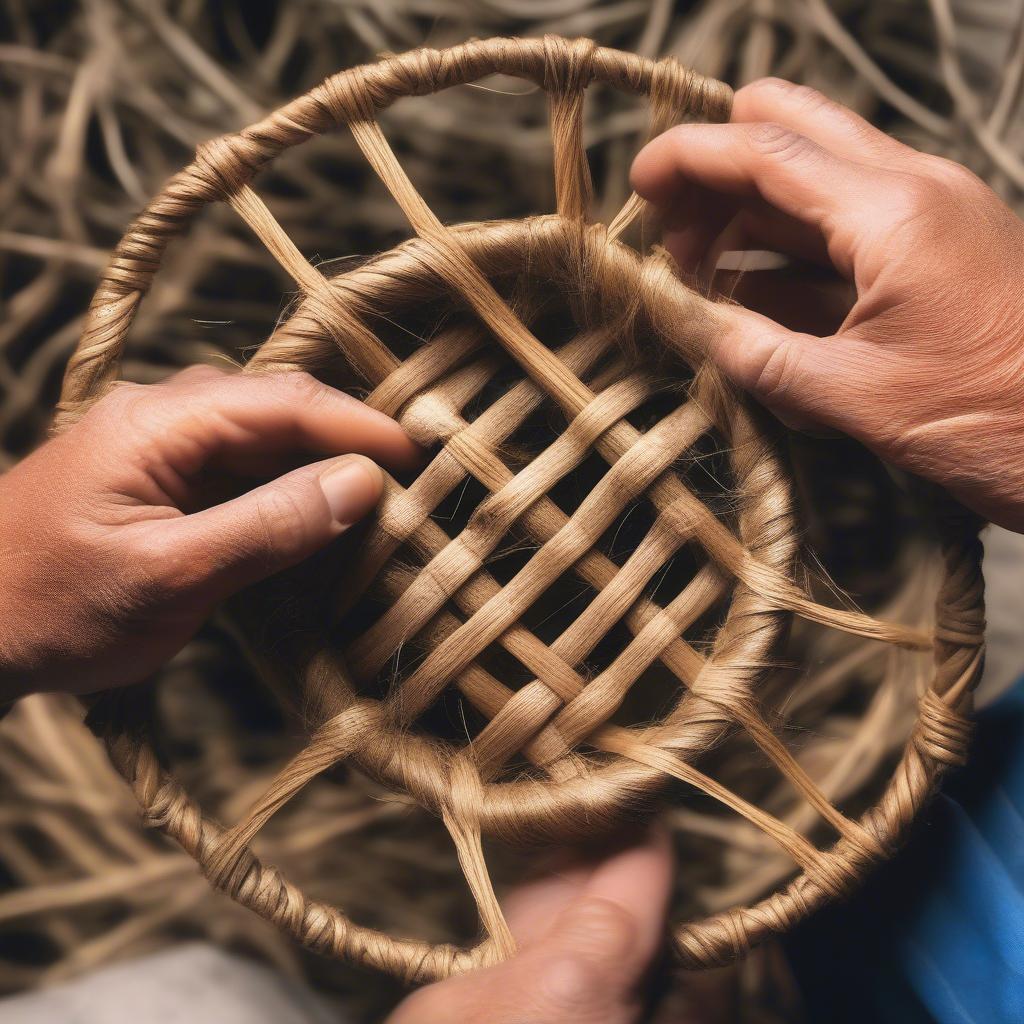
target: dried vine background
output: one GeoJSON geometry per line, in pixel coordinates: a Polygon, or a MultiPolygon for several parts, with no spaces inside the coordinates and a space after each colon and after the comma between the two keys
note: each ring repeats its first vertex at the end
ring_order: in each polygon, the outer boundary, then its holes
{"type": "MultiPolygon", "coordinates": [[[[815,85],[914,145],[961,160],[984,177],[1019,211],[1024,210],[1023,37],[1019,4],[995,0],[726,0],[672,3],[667,0],[290,0],[263,4],[190,0],[1,0],[0,34],[0,469],[12,464],[43,437],[63,369],[105,255],[143,201],[210,136],[237,129],[341,68],[428,42],[436,46],[494,34],[589,36],[602,44],[679,61],[737,85],[769,73],[815,85]]],[[[16,709],[0,729],[0,991],[14,991],[74,976],[92,966],[200,936],[272,961],[373,1019],[399,994],[390,982],[305,955],[247,912],[212,892],[185,854],[142,830],[134,802],[72,710],[58,698],[33,698],[16,709]]],[[[440,825],[397,803],[351,772],[340,772],[315,784],[267,833],[265,852],[309,892],[346,908],[355,919],[443,941],[473,926],[457,866],[440,825]]],[[[516,217],[554,207],[544,98],[519,84],[497,80],[394,106],[381,121],[412,178],[443,219],[455,221],[516,217]]],[[[298,738],[218,626],[212,626],[163,672],[153,694],[166,751],[186,785],[212,815],[233,821],[293,748],[298,738]]],[[[171,254],[137,320],[127,374],[150,381],[191,362],[236,358],[271,329],[290,298],[263,248],[228,211],[213,210],[171,254]]],[[[877,685],[892,666],[865,644],[804,629],[792,641],[809,675],[781,672],[773,693],[788,728],[804,735],[800,759],[837,800],[866,801],[907,731],[913,708],[914,657],[901,654],[906,688],[877,685]]],[[[829,571],[869,610],[911,623],[932,581],[912,519],[912,501],[869,459],[850,447],[799,440],[809,540],[829,571]]],[[[375,184],[346,132],[282,159],[260,185],[302,252],[343,262],[388,248],[407,233],[400,213],[375,184]]],[[[687,875],[687,900],[704,911],[755,898],[789,870],[759,840],[696,804],[673,812],[684,864],[713,862],[727,839],[726,872],[687,875]]],[[[587,106],[589,151],[608,211],[625,199],[627,169],[647,124],[642,106],[607,95],[587,106]]],[[[763,1017],[774,955],[769,949],[738,969],[728,983],[763,1017]]],[[[763,795],[764,807],[806,829],[782,791],[763,795]]]]}

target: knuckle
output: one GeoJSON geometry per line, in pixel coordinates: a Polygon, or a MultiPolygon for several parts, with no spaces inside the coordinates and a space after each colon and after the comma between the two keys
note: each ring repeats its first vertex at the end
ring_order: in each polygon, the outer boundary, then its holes
{"type": "Polygon", "coordinates": [[[187,551],[182,551],[169,531],[156,528],[129,531],[122,554],[122,563],[126,568],[122,581],[122,589],[131,604],[138,607],[150,607],[161,603],[188,588],[196,564],[187,551]]]}
{"type": "Polygon", "coordinates": [[[798,88],[795,84],[785,79],[775,76],[766,76],[755,80],[744,87],[744,91],[751,93],[778,94],[787,94],[798,88]]]}
{"type": "Polygon", "coordinates": [[[789,390],[795,371],[796,361],[793,346],[782,341],[772,350],[756,375],[751,389],[756,396],[763,401],[770,403],[782,396],[789,390]]]}
{"type": "Polygon", "coordinates": [[[960,194],[976,190],[983,185],[982,181],[971,171],[961,164],[946,158],[929,154],[921,154],[921,160],[922,168],[933,181],[952,192],[960,194]]]}
{"type": "Polygon", "coordinates": [[[614,901],[603,899],[589,899],[582,904],[582,912],[589,930],[600,949],[608,955],[618,956],[631,946],[636,936],[636,925],[632,914],[622,906],[614,901]]]}
{"type": "Polygon", "coordinates": [[[831,106],[831,101],[819,91],[809,86],[792,82],[778,77],[769,76],[750,83],[745,89],[751,93],[769,100],[783,98],[788,102],[795,103],[808,109],[814,109],[831,106]]]}
{"type": "Polygon", "coordinates": [[[612,1019],[611,1015],[629,995],[637,936],[637,924],[628,910],[613,901],[592,896],[572,906],[556,925],[557,939],[553,939],[554,946],[538,947],[530,955],[531,976],[535,979],[531,1004],[534,1014],[530,1019],[548,1022],[570,1020],[599,1022],[612,1019]]]}
{"type": "Polygon", "coordinates": [[[106,429],[116,428],[121,436],[130,436],[136,433],[149,433],[145,430],[151,412],[150,405],[151,392],[148,386],[127,382],[116,382],[103,397],[98,400],[89,411],[84,419],[88,424],[106,429]]]}
{"type": "Polygon", "coordinates": [[[636,924],[631,913],[618,903],[604,898],[592,897],[581,901],[572,908],[569,929],[573,942],[573,949],[591,960],[605,964],[618,961],[628,953],[636,937],[636,924]]]}
{"type": "Polygon", "coordinates": [[[808,110],[830,109],[835,105],[832,100],[816,89],[808,85],[791,83],[787,83],[788,87],[787,91],[790,98],[808,110]]]}
{"type": "Polygon", "coordinates": [[[267,401],[290,414],[297,409],[316,410],[326,404],[335,392],[309,372],[301,370],[285,370],[258,374],[247,377],[247,386],[253,389],[250,396],[255,400],[267,401]]]}
{"type": "Polygon", "coordinates": [[[285,371],[274,375],[274,385],[286,401],[300,401],[304,403],[313,403],[323,400],[327,391],[325,385],[307,371],[285,371]]]}
{"type": "Polygon", "coordinates": [[[916,220],[934,209],[940,199],[940,190],[933,179],[917,174],[909,174],[904,176],[897,193],[897,218],[902,221],[916,220]]]}
{"type": "Polygon", "coordinates": [[[805,136],[783,125],[773,122],[761,122],[749,126],[746,132],[751,148],[762,157],[778,162],[794,160],[806,155],[813,147],[813,143],[805,136]]]}
{"type": "Polygon", "coordinates": [[[147,388],[143,385],[129,382],[119,381],[114,383],[106,393],[94,404],[93,409],[100,413],[124,413],[127,409],[136,408],[144,401],[147,395],[147,388]]]}
{"type": "Polygon", "coordinates": [[[255,550],[265,552],[271,558],[287,559],[304,550],[309,533],[309,524],[306,510],[295,494],[283,487],[271,487],[260,498],[257,504],[257,535],[254,539],[255,550]]]}
{"type": "Polygon", "coordinates": [[[404,999],[395,1012],[388,1020],[387,1024],[429,1024],[447,1019],[446,1015],[451,1009],[448,997],[443,984],[434,984],[413,992],[404,999]]]}
{"type": "Polygon", "coordinates": [[[179,385],[218,380],[228,376],[223,370],[207,364],[194,364],[170,376],[163,384],[168,385],[179,385]]]}

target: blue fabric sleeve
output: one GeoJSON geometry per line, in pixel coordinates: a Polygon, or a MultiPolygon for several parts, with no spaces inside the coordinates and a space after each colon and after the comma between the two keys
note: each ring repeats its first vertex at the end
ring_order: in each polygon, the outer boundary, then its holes
{"type": "Polygon", "coordinates": [[[827,909],[796,931],[786,945],[805,998],[810,1021],[948,1022],[958,1024],[1024,1024],[1024,683],[1022,679],[1007,695],[980,715],[970,765],[952,777],[928,810],[906,849],[872,878],[847,904],[827,909]]]}

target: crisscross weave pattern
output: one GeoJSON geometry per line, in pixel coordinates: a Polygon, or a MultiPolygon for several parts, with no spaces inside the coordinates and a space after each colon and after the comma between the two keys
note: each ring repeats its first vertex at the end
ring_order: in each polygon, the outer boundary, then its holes
{"type": "MultiPolygon", "coordinates": [[[[237,612],[266,671],[283,679],[312,728],[308,742],[241,822],[226,831],[208,820],[158,763],[125,693],[100,699],[89,716],[150,817],[195,856],[213,883],[316,949],[361,960],[415,980],[428,980],[509,955],[514,948],[484,865],[481,837],[558,841],[591,833],[650,803],[668,778],[694,786],[755,824],[789,853],[799,874],[764,902],[675,928],[675,949],[689,966],[720,964],[844,890],[898,841],[945,766],[965,758],[970,696],[981,666],[983,615],[975,522],[951,517],[942,536],[947,566],[932,635],[813,602],[791,578],[796,545],[786,473],[758,420],[704,358],[710,341],[729,330],[730,310],[685,286],[663,252],[640,253],[620,240],[644,206],[634,195],[608,227],[588,221],[592,187],[581,135],[585,89],[594,81],[650,96],[654,132],[683,117],[728,118],[730,91],[670,61],[652,62],[576,40],[489,40],[442,51],[421,50],[341,73],[243,133],[211,141],[145,210],[116,249],[64,384],[62,423],[74,418],[115,378],[128,327],[169,240],[209,200],[227,200],[299,286],[302,301],[247,364],[246,371],[299,370],[361,389],[367,403],[397,418],[432,454],[415,480],[389,481],[377,518],[356,548],[338,547],[345,586],[321,588],[307,604],[316,627],[267,642],[261,594],[247,594],[237,612]],[[309,780],[345,758],[440,814],[450,830],[487,935],[472,951],[391,938],[306,897],[252,851],[261,826],[309,780]],[[902,759],[876,808],[854,821],[832,805],[757,710],[756,687],[788,616],[794,614],[876,641],[934,651],[936,668],[902,759]],[[557,213],[516,222],[442,226],[405,175],[375,116],[399,96],[424,94],[496,72],[532,79],[550,96],[557,213]],[[414,228],[417,237],[347,273],[327,278],[298,251],[249,182],[280,151],[339,124],[346,125],[414,228]],[[827,851],[700,771],[692,762],[738,725],[836,833],[827,851]],[[446,695],[455,690],[471,714],[455,731],[443,728],[446,695]]],[[[316,572],[335,572],[328,555],[316,572]]]]}

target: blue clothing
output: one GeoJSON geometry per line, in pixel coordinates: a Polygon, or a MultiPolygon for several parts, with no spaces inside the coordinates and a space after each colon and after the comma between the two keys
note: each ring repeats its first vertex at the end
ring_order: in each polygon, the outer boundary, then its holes
{"type": "Polygon", "coordinates": [[[1024,1024],[1024,683],[1022,679],[1009,693],[979,715],[969,766],[951,775],[901,855],[880,870],[849,903],[824,910],[794,932],[786,948],[806,1000],[810,1022],[872,1021],[908,1024],[936,1021],[946,1024],[1024,1024]]]}

